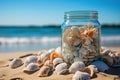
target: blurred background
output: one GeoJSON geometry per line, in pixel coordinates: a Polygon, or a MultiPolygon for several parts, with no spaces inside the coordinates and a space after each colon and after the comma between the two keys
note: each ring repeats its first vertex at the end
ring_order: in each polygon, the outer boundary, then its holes
{"type": "Polygon", "coordinates": [[[60,25],[63,23],[64,19],[64,12],[68,11],[77,10],[93,10],[98,11],[99,15],[99,19],[98,19],[102,26],[102,46],[113,47],[120,47],[120,0],[0,0],[0,52],[9,52],[28,51],[37,51],[43,49],[56,48],[56,47],[61,45],[61,30],[60,25]]]}

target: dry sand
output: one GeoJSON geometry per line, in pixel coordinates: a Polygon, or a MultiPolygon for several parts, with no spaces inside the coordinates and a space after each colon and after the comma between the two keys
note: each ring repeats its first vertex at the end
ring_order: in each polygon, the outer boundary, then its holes
{"type": "MultiPolygon", "coordinates": [[[[37,77],[37,75],[39,71],[39,70],[35,72],[32,74],[27,74],[23,72],[22,71],[24,67],[24,65],[22,65],[22,66],[15,69],[12,69],[7,66],[10,61],[9,60],[13,58],[19,57],[26,54],[32,53],[34,52],[17,52],[15,53],[0,53],[0,80],[72,80],[72,78],[73,74],[63,75],[57,75],[55,72],[55,70],[50,76],[46,77],[37,77]],[[13,79],[15,78],[23,78],[21,79],[13,79]]],[[[116,74],[117,72],[117,75],[104,74],[98,73],[96,78],[91,79],[94,80],[120,80],[120,79],[115,79],[119,74],[120,76],[120,68],[114,68],[116,69],[112,69],[109,71],[113,74],[116,74]]],[[[120,52],[120,48],[110,48],[119,52],[120,52]]],[[[25,58],[22,58],[23,62],[25,58]]]]}

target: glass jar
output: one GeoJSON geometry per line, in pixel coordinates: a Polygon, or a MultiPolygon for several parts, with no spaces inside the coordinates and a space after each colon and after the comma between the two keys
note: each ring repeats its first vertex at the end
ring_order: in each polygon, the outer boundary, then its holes
{"type": "Polygon", "coordinates": [[[101,26],[97,19],[98,19],[98,15],[97,11],[71,11],[69,12],[65,12],[64,19],[64,21],[61,27],[62,29],[62,55],[65,62],[69,65],[71,65],[73,62],[78,61],[82,61],[87,65],[88,65],[95,60],[99,58],[100,50],[100,45],[101,47],[100,42],[101,42],[100,37],[101,31],[100,33],[101,29],[101,26]]]}

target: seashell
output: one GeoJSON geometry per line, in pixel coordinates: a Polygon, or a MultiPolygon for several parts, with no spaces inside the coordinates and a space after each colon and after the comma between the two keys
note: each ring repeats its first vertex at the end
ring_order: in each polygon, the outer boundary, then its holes
{"type": "Polygon", "coordinates": [[[93,28],[95,26],[93,24],[89,22],[87,25],[89,28],[93,28]]]}
{"type": "Polygon", "coordinates": [[[39,70],[39,68],[37,64],[35,63],[31,63],[28,65],[27,66],[24,70],[23,68],[23,72],[30,74],[38,70],[39,70]]]}
{"type": "Polygon", "coordinates": [[[81,61],[82,61],[79,57],[75,57],[74,60],[74,62],[81,61]]]}
{"type": "Polygon", "coordinates": [[[46,66],[45,66],[41,67],[41,68],[38,74],[39,77],[44,77],[48,76],[48,75],[50,71],[50,67],[46,66]]]}
{"type": "Polygon", "coordinates": [[[87,50],[90,50],[88,51],[92,52],[96,53],[95,46],[91,45],[87,45],[89,46],[86,46],[87,50]]]}
{"type": "Polygon", "coordinates": [[[91,29],[87,31],[86,35],[90,37],[94,36],[93,35],[93,30],[91,29]]]}
{"type": "Polygon", "coordinates": [[[89,54],[88,50],[84,48],[80,48],[79,53],[79,57],[82,58],[86,58],[87,54],[88,56],[89,54]]]}
{"type": "Polygon", "coordinates": [[[55,66],[61,63],[63,63],[63,59],[61,58],[55,58],[53,61],[53,65],[55,66]]]}
{"type": "Polygon", "coordinates": [[[112,66],[113,62],[113,58],[108,55],[103,56],[101,57],[104,62],[110,66],[112,66]]]}
{"type": "Polygon", "coordinates": [[[64,54],[63,57],[65,62],[69,65],[72,65],[70,64],[74,62],[74,56],[71,54],[64,54]]]}
{"type": "Polygon", "coordinates": [[[61,54],[59,54],[55,52],[53,52],[50,56],[50,60],[52,61],[56,58],[62,57],[59,55],[61,54]]]}
{"type": "Polygon", "coordinates": [[[65,63],[60,63],[62,64],[58,64],[55,68],[56,73],[59,74],[64,74],[68,72],[67,68],[67,64],[65,63]]]}
{"type": "Polygon", "coordinates": [[[93,77],[97,75],[95,73],[99,72],[98,71],[97,67],[94,65],[89,65],[89,66],[84,68],[83,71],[84,72],[85,72],[89,73],[91,77],[93,77]]]}
{"type": "Polygon", "coordinates": [[[25,66],[26,66],[31,63],[36,63],[38,59],[36,56],[30,56],[26,58],[25,62],[25,66]]]}
{"type": "Polygon", "coordinates": [[[44,64],[44,66],[47,66],[52,67],[53,65],[52,61],[50,60],[46,60],[44,64]]]}
{"type": "Polygon", "coordinates": [[[72,80],[90,80],[90,75],[88,73],[84,72],[76,71],[77,72],[73,75],[72,80]]]}
{"type": "Polygon", "coordinates": [[[69,37],[70,33],[71,33],[71,29],[66,29],[64,33],[63,34],[63,38],[62,38],[64,42],[67,42],[67,39],[65,38],[69,37]]]}
{"type": "Polygon", "coordinates": [[[48,52],[50,54],[56,50],[53,48],[51,49],[49,49],[48,52]]]}
{"type": "Polygon", "coordinates": [[[43,53],[48,52],[46,50],[42,50],[38,52],[37,55],[38,56],[39,56],[43,53]]]}
{"type": "Polygon", "coordinates": [[[79,27],[80,34],[81,33],[83,33],[88,30],[87,26],[81,26],[83,27],[79,27]]]}
{"type": "Polygon", "coordinates": [[[50,53],[48,52],[44,52],[46,53],[41,54],[41,56],[39,56],[38,61],[42,62],[43,63],[47,60],[51,59],[50,58],[50,53]]]}
{"type": "Polygon", "coordinates": [[[98,71],[103,72],[104,72],[109,69],[108,65],[107,65],[102,61],[93,61],[95,62],[91,63],[91,65],[95,65],[98,69],[98,71]]]}
{"type": "Polygon", "coordinates": [[[80,32],[78,27],[74,26],[72,26],[71,29],[73,35],[75,36],[79,36],[80,32]]]}
{"type": "Polygon", "coordinates": [[[18,67],[22,65],[23,63],[21,59],[19,58],[15,58],[9,63],[9,67],[13,69],[18,67]]]}
{"type": "Polygon", "coordinates": [[[57,47],[55,50],[55,52],[61,55],[62,54],[61,49],[61,47],[57,47]]]}
{"type": "Polygon", "coordinates": [[[78,62],[74,62],[71,66],[70,65],[69,72],[74,74],[75,72],[79,70],[83,70],[85,68],[85,64],[83,62],[79,61],[76,61],[78,62]]]}

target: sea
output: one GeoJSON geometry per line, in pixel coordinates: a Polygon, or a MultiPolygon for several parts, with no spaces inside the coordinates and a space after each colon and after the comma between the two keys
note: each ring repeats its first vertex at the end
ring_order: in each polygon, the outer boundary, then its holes
{"type": "MultiPolygon", "coordinates": [[[[55,48],[59,46],[61,46],[61,28],[59,27],[51,26],[43,27],[45,26],[41,27],[43,26],[37,27],[21,26],[17,27],[19,26],[12,26],[8,27],[6,26],[1,26],[0,29],[0,53],[18,52],[33,51],[38,51],[44,49],[48,49],[55,48]]],[[[112,28],[108,27],[106,28],[102,28],[101,31],[101,45],[107,47],[120,47],[120,28],[112,28]]]]}

